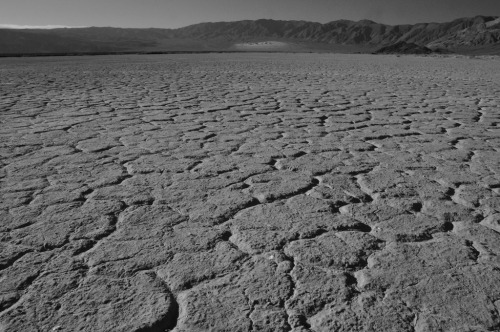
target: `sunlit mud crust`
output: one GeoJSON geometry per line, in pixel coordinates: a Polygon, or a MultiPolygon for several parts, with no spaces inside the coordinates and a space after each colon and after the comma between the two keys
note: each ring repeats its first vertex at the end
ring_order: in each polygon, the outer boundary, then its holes
{"type": "Polygon", "coordinates": [[[264,331],[375,331],[500,331],[500,60],[491,58],[294,54],[193,54],[54,58],[0,59],[0,331],[121,331],[125,332],[264,331]]]}

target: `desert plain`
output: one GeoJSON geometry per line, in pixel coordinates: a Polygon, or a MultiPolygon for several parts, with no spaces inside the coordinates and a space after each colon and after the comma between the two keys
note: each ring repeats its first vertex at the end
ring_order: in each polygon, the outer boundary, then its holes
{"type": "Polygon", "coordinates": [[[251,53],[247,54],[214,54],[20,58],[0,58],[0,182],[0,332],[83,331],[185,332],[204,331],[367,331],[426,332],[500,331],[500,59],[493,58],[393,56],[387,55],[282,54],[251,53]]]}

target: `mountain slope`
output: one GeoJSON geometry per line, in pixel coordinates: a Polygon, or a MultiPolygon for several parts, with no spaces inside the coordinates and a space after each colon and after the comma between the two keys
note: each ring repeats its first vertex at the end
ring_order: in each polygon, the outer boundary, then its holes
{"type": "MultiPolygon", "coordinates": [[[[203,23],[193,25],[177,29],[128,29],[104,27],[40,30],[0,30],[0,54],[10,54],[88,52],[149,52],[172,51],[220,51],[243,50],[236,45],[264,45],[258,50],[266,50],[265,45],[274,45],[271,50],[301,51],[312,50],[341,50],[370,52],[383,46],[396,44],[400,42],[415,44],[422,47],[446,49],[458,52],[497,52],[500,41],[500,21],[498,17],[478,16],[473,18],[464,18],[445,23],[426,23],[410,25],[386,25],[367,20],[357,21],[340,20],[323,24],[304,21],[287,21],[267,20],[203,23]],[[276,45],[288,45],[281,50],[276,45]],[[275,43],[263,43],[271,41],[275,43]]],[[[252,46],[243,49],[252,51],[252,46]]]]}
{"type": "Polygon", "coordinates": [[[374,52],[376,54],[394,54],[392,53],[399,54],[429,54],[434,51],[424,46],[420,46],[414,43],[409,43],[402,41],[398,42],[388,46],[383,47],[374,52]]]}

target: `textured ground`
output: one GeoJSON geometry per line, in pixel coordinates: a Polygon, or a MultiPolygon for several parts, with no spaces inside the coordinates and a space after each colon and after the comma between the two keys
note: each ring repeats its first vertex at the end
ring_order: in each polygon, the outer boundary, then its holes
{"type": "Polygon", "coordinates": [[[296,331],[500,331],[500,61],[493,59],[427,58],[386,56],[231,54],[68,58],[0,59],[1,124],[0,331],[296,331]]]}

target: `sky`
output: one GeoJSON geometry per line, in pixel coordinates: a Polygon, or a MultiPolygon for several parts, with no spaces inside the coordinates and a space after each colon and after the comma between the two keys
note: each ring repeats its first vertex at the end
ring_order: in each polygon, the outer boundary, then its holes
{"type": "Polygon", "coordinates": [[[176,28],[202,22],[233,21],[247,19],[259,19],[304,20],[324,23],[340,19],[358,20],[367,19],[386,24],[410,24],[422,22],[443,22],[462,17],[482,15],[500,16],[500,0],[0,0],[0,26],[105,26],[147,28],[151,27],[162,28],[176,28]]]}

